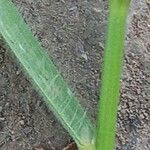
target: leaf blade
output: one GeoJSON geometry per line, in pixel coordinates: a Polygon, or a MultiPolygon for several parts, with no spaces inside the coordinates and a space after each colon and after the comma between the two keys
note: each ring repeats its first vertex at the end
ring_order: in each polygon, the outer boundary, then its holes
{"type": "Polygon", "coordinates": [[[0,31],[6,41],[9,45],[11,49],[19,60],[26,71],[32,79],[35,84],[37,85],[43,96],[47,104],[53,111],[56,116],[72,136],[79,146],[85,145],[91,143],[93,144],[94,138],[94,128],[82,107],[72,93],[52,62],[43,50],[38,41],[34,37],[15,8],[13,4],[10,0],[0,0],[0,31]],[[82,117],[82,124],[76,122],[82,117]],[[80,130],[78,127],[80,124],[80,130]],[[72,120],[73,115],[74,119],[72,120]],[[65,107],[66,105],[67,103],[67,107],[65,107]],[[63,112],[62,110],[63,107],[63,112]]]}

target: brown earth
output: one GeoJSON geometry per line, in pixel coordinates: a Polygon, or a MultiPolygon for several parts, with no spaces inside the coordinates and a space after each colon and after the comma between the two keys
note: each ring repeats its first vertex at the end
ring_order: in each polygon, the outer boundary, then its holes
{"type": "MultiPolygon", "coordinates": [[[[94,124],[96,119],[96,112],[99,90],[99,74],[102,62],[102,58],[105,36],[108,9],[106,0],[13,0],[24,18],[31,28],[35,36],[38,37],[47,52],[54,62],[84,107],[88,109],[88,113],[94,124]]],[[[19,64],[9,52],[9,49],[1,39],[0,44],[0,150],[61,150],[66,146],[73,141],[69,135],[56,119],[50,110],[48,110],[42,99],[34,89],[31,84],[22,71],[19,64]]],[[[127,22],[127,31],[125,51],[124,71],[122,80],[121,101],[119,107],[117,130],[117,150],[150,150],[150,120],[149,116],[150,104],[150,22],[150,4],[149,0],[132,0],[129,14],[127,22]]]]}

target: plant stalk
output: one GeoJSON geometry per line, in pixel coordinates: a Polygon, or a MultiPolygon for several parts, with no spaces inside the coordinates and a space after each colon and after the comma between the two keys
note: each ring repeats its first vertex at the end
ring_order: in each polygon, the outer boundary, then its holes
{"type": "Polygon", "coordinates": [[[120,81],[123,63],[123,57],[124,51],[123,51],[125,35],[126,21],[127,14],[129,6],[130,0],[109,0],[109,18],[107,36],[104,54],[104,62],[102,76],[100,96],[99,109],[98,119],[97,126],[96,147],[96,150],[111,150],[115,149],[115,136],[116,132],[117,112],[119,99],[120,81]]]}

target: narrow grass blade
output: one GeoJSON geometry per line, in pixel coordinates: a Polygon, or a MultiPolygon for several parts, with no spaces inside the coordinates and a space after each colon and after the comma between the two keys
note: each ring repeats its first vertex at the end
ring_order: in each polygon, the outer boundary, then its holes
{"type": "Polygon", "coordinates": [[[99,112],[97,128],[96,147],[97,150],[113,150],[114,148],[115,139],[117,114],[118,103],[119,99],[120,81],[121,72],[122,68],[123,54],[124,39],[125,29],[125,22],[129,5],[130,0],[109,0],[109,5],[110,9],[109,16],[109,21],[107,37],[106,46],[104,53],[104,65],[103,70],[101,87],[100,92],[101,92],[100,97],[99,112]]]}
{"type": "Polygon", "coordinates": [[[0,0],[0,32],[3,36],[13,52],[19,60],[26,71],[32,79],[35,84],[39,89],[43,95],[45,100],[47,104],[53,111],[56,116],[74,139],[78,145],[82,149],[88,149],[93,146],[94,138],[94,128],[91,123],[85,112],[81,107],[77,100],[72,93],[52,62],[46,54],[32,34],[29,30],[27,26],[24,22],[22,18],[17,11],[13,3],[9,0],[0,0]]]}

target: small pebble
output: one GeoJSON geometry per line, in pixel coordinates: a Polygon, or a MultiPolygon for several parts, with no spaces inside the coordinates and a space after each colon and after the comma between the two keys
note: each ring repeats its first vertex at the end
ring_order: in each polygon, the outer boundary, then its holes
{"type": "Polygon", "coordinates": [[[35,147],[31,150],[44,150],[44,148],[40,146],[36,146],[38,147],[35,147]]]}
{"type": "Polygon", "coordinates": [[[82,58],[84,58],[87,62],[88,59],[87,54],[83,53],[82,55],[81,53],[82,58]]]}
{"type": "Polygon", "coordinates": [[[0,118],[0,121],[4,121],[6,119],[4,118],[0,118]]]}
{"type": "Polygon", "coordinates": [[[19,121],[20,123],[20,125],[24,125],[24,123],[25,125],[24,120],[19,121]]]}
{"type": "Polygon", "coordinates": [[[1,113],[3,109],[1,105],[0,108],[0,113],[1,113]]]}

